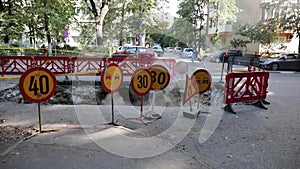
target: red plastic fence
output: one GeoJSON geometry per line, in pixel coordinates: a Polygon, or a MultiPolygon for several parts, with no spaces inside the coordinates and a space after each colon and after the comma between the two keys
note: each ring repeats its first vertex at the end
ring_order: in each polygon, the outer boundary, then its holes
{"type": "Polygon", "coordinates": [[[7,75],[20,75],[30,68],[38,66],[47,68],[48,69],[55,74],[79,73],[78,76],[90,75],[92,73],[87,73],[93,71],[93,75],[100,76],[102,71],[105,66],[111,63],[115,63],[119,65],[123,70],[124,76],[131,76],[134,72],[137,69],[151,66],[153,64],[160,64],[165,66],[169,71],[171,75],[175,76],[175,69],[176,59],[150,59],[128,58],[124,59],[120,58],[101,58],[79,57],[66,57],[62,56],[56,57],[34,56],[0,56],[0,62],[1,64],[0,73],[2,76],[7,75]]]}
{"type": "Polygon", "coordinates": [[[243,73],[228,73],[226,77],[225,92],[225,96],[223,102],[226,104],[241,102],[254,101],[262,100],[266,99],[266,96],[268,84],[269,72],[247,72],[243,73]]]}

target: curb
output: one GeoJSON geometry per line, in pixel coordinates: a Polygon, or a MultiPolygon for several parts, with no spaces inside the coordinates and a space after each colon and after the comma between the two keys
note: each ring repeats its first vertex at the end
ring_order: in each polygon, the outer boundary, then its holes
{"type": "Polygon", "coordinates": [[[268,71],[269,73],[282,74],[300,74],[300,72],[294,71],[268,71]]]}

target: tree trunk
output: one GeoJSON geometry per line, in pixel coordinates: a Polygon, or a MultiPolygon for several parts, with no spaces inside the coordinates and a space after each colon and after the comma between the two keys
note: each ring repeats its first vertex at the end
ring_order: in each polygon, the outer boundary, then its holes
{"type": "Polygon", "coordinates": [[[103,33],[103,27],[104,19],[109,10],[108,5],[106,2],[101,9],[100,14],[100,15],[96,17],[96,34],[97,42],[97,46],[102,46],[104,44],[103,33]]]}
{"type": "Polygon", "coordinates": [[[124,45],[123,42],[124,44],[123,39],[123,31],[124,25],[123,27],[124,23],[125,11],[125,2],[123,2],[122,6],[121,21],[120,25],[121,25],[120,29],[119,42],[119,46],[123,46],[124,45]]]}
{"type": "MultiPolygon", "coordinates": [[[[51,56],[52,56],[52,51],[51,38],[49,28],[49,21],[48,17],[46,13],[44,13],[44,27],[46,34],[46,36],[48,44],[48,55],[51,56]]],[[[44,0],[44,6],[47,7],[47,0],[44,0]]]]}

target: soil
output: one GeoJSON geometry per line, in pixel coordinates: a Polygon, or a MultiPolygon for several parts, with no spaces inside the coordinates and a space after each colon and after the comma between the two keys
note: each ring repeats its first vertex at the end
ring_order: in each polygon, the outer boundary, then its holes
{"type": "MultiPolygon", "coordinates": [[[[11,126],[6,126],[1,124],[0,127],[0,151],[2,154],[12,146],[21,141],[31,136],[35,133],[37,132],[36,129],[31,128],[33,127],[26,127],[26,128],[11,126]]],[[[0,119],[1,123],[5,123],[5,119],[0,119]]]]}

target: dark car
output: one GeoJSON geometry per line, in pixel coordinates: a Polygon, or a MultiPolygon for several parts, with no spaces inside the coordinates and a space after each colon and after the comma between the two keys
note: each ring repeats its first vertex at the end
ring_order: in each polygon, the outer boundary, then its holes
{"type": "Polygon", "coordinates": [[[221,62],[223,62],[223,57],[224,59],[224,63],[226,63],[229,61],[227,60],[233,57],[242,57],[242,52],[239,50],[222,50],[224,51],[220,51],[218,54],[220,61],[221,62]],[[227,56],[226,57],[226,52],[228,52],[227,56]]]}
{"type": "Polygon", "coordinates": [[[150,58],[152,59],[156,57],[156,55],[154,51],[153,51],[149,48],[144,47],[140,46],[127,46],[129,47],[124,47],[123,50],[118,51],[112,54],[112,57],[115,58],[128,58],[126,57],[133,58],[146,58],[144,59],[150,58]]]}
{"type": "Polygon", "coordinates": [[[268,59],[264,61],[262,61],[259,65],[260,68],[264,69],[275,70],[273,71],[280,70],[291,70],[300,71],[300,55],[295,53],[290,53],[292,54],[280,54],[278,58],[274,59],[268,59]]]}

